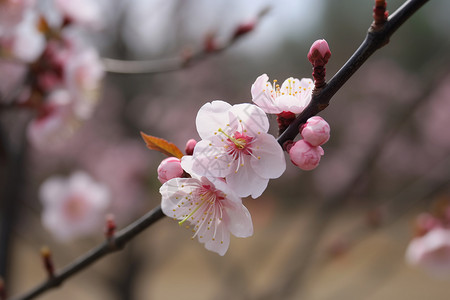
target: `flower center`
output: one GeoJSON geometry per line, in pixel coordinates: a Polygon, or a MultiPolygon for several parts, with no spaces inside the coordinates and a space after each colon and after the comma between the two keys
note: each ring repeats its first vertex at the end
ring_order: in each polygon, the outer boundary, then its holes
{"type": "Polygon", "coordinates": [[[252,151],[249,147],[253,139],[253,138],[243,133],[237,131],[232,135],[225,133],[220,127],[218,131],[225,135],[227,138],[227,145],[225,146],[229,153],[229,154],[233,155],[239,153],[247,154],[251,154],[252,151]]]}
{"type": "Polygon", "coordinates": [[[83,215],[84,215],[86,210],[86,206],[82,197],[74,195],[70,197],[67,201],[64,206],[64,213],[67,218],[73,221],[75,221],[81,219],[83,215]]]}
{"type": "Polygon", "coordinates": [[[194,192],[200,200],[200,202],[197,202],[195,207],[190,214],[188,214],[185,218],[178,222],[180,226],[181,225],[190,218],[196,214],[198,210],[206,204],[206,208],[205,206],[203,210],[208,211],[222,200],[224,200],[226,196],[223,192],[219,191],[207,184],[203,184],[194,192]]]}

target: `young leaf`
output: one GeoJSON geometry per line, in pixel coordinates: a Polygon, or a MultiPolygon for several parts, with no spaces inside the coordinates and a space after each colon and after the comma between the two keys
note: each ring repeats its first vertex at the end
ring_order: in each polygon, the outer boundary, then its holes
{"type": "Polygon", "coordinates": [[[146,133],[141,132],[142,137],[146,143],[147,147],[152,150],[156,150],[159,151],[168,156],[173,156],[178,158],[182,158],[183,154],[179,148],[175,145],[163,139],[148,135],[144,134],[146,133]]]}

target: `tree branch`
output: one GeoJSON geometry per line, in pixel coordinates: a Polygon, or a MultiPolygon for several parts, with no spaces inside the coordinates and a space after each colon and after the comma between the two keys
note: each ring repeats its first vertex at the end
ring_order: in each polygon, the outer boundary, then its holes
{"type": "Polygon", "coordinates": [[[120,250],[125,247],[126,244],[145,229],[153,224],[165,216],[162,211],[160,206],[158,206],[122,230],[117,233],[110,239],[103,242],[103,243],[92,249],[58,272],[52,277],[23,295],[12,299],[19,300],[23,300],[32,299],[40,295],[50,289],[60,286],[65,280],[91,265],[106,255],[120,250]]]}
{"type": "Polygon", "coordinates": [[[167,58],[156,60],[124,60],[108,58],[103,58],[104,69],[108,72],[126,74],[144,74],[169,72],[179,70],[189,66],[194,62],[205,58],[212,54],[217,54],[233,46],[237,40],[246,35],[254,29],[262,19],[270,11],[270,7],[264,7],[258,14],[255,20],[249,23],[245,23],[238,26],[229,40],[225,43],[221,45],[218,45],[213,35],[206,36],[203,47],[198,53],[192,53],[189,49],[185,49],[184,53],[177,57],[167,58]]]}
{"type": "Polygon", "coordinates": [[[283,146],[286,141],[293,140],[299,133],[299,128],[310,118],[326,108],[329,104],[329,102],[334,95],[347,81],[364,63],[374,52],[388,43],[391,36],[404,22],[429,0],[408,0],[388,18],[388,20],[380,30],[376,31],[369,29],[365,39],[356,51],[344,65],[331,79],[322,89],[314,93],[310,103],[306,108],[296,119],[283,133],[278,139],[279,143],[283,146]]]}
{"type": "MultiPolygon", "coordinates": [[[[386,44],[393,33],[428,0],[409,0],[392,15],[380,30],[376,31],[370,30],[362,44],[340,70],[336,74],[323,89],[314,94],[310,104],[296,119],[278,139],[278,142],[282,145],[287,141],[292,140],[299,134],[298,129],[309,118],[315,115],[327,107],[331,98],[373,53],[386,44]]],[[[49,279],[23,295],[13,299],[20,300],[32,299],[50,289],[58,286],[68,278],[89,266],[101,258],[124,247],[128,242],[145,229],[153,224],[164,216],[160,206],[158,206],[135,222],[119,232],[112,238],[91,250],[60,271],[55,273],[54,277],[49,279]]],[[[133,72],[133,67],[127,72],[116,71],[120,73],[143,73],[141,72],[133,72]]],[[[214,51],[220,51],[223,49],[219,48],[214,51]]],[[[201,55],[206,55],[203,51],[201,55]]],[[[112,68],[110,71],[115,72],[112,68]]]]}

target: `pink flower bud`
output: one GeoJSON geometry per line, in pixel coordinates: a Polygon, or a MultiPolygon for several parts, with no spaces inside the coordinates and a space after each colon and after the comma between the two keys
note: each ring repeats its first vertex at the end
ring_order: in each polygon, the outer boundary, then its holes
{"type": "Polygon", "coordinates": [[[314,42],[311,47],[307,56],[309,61],[314,65],[312,66],[320,65],[322,66],[326,64],[331,55],[331,51],[330,50],[327,42],[323,39],[314,42]]]}
{"type": "Polygon", "coordinates": [[[321,157],[324,153],[322,147],[318,146],[312,146],[304,140],[299,140],[291,147],[289,153],[292,163],[299,167],[300,169],[308,171],[308,170],[312,170],[317,167],[320,161],[321,157]]]}
{"type": "Polygon", "coordinates": [[[197,143],[197,141],[193,139],[191,139],[187,141],[185,151],[186,155],[193,155],[194,150],[195,146],[197,143]]]}
{"type": "Polygon", "coordinates": [[[328,141],[330,137],[330,127],[328,123],[322,118],[318,116],[315,116],[308,119],[306,123],[301,132],[303,139],[313,146],[318,146],[322,145],[328,141]]]}
{"type": "Polygon", "coordinates": [[[183,170],[181,166],[181,160],[175,157],[170,157],[165,159],[164,159],[160,164],[157,170],[158,174],[158,178],[161,183],[164,183],[169,180],[174,178],[181,177],[183,173],[183,170]]]}

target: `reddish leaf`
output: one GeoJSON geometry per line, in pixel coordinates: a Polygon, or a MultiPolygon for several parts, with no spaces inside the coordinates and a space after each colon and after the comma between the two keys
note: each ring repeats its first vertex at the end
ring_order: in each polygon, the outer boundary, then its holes
{"type": "Polygon", "coordinates": [[[175,145],[163,139],[152,136],[147,135],[142,132],[141,133],[142,137],[146,143],[147,147],[152,150],[156,150],[159,151],[168,156],[173,156],[178,158],[182,158],[183,154],[179,148],[175,145]]]}

